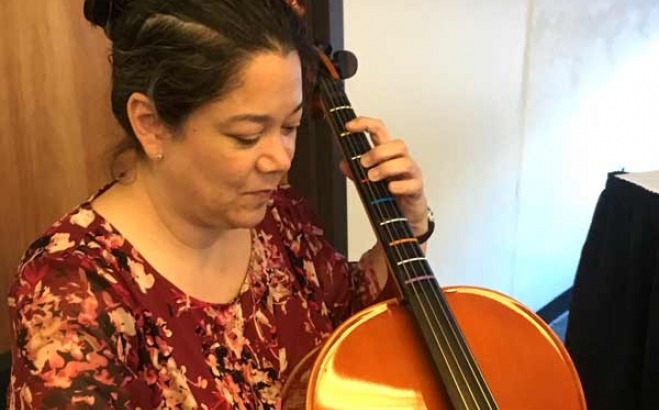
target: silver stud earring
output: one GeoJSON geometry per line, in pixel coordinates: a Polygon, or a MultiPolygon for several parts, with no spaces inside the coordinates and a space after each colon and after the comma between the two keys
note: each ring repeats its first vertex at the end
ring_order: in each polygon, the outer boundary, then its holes
{"type": "Polygon", "coordinates": [[[154,160],[158,162],[162,161],[164,159],[164,155],[161,153],[155,155],[154,160]]]}

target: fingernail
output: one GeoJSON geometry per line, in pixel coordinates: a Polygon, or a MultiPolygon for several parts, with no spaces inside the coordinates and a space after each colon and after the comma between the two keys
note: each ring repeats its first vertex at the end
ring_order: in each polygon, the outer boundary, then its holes
{"type": "Polygon", "coordinates": [[[380,172],[376,170],[372,170],[368,172],[369,179],[372,181],[378,181],[380,178],[380,172]]]}
{"type": "Polygon", "coordinates": [[[362,166],[366,168],[370,166],[370,162],[367,156],[362,156],[360,162],[362,166]]]}

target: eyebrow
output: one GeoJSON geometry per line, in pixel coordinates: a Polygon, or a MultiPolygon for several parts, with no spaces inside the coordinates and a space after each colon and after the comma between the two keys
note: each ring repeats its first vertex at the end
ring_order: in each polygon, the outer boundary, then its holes
{"type": "MultiPolygon", "coordinates": [[[[226,125],[240,122],[253,122],[262,124],[267,123],[271,121],[271,117],[264,114],[260,114],[247,113],[243,114],[239,114],[229,117],[222,123],[226,125]]],[[[290,115],[292,115],[298,112],[303,108],[304,102],[300,102],[298,106],[292,111],[290,115]]]]}

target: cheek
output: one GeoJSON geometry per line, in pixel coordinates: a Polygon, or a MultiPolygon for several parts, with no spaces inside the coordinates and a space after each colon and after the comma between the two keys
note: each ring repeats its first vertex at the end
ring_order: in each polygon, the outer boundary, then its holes
{"type": "Polygon", "coordinates": [[[216,186],[220,189],[223,187],[239,187],[246,184],[250,175],[255,168],[253,157],[237,156],[211,156],[207,162],[205,162],[201,171],[205,174],[206,181],[216,186]]]}
{"type": "Polygon", "coordinates": [[[290,138],[285,141],[284,144],[286,151],[288,152],[291,159],[294,157],[296,148],[296,144],[297,136],[290,138]]]}
{"type": "Polygon", "coordinates": [[[244,165],[239,157],[231,154],[230,150],[219,141],[207,141],[204,143],[200,143],[193,147],[185,153],[188,170],[182,168],[181,172],[190,172],[196,178],[201,178],[202,181],[219,182],[223,180],[227,180],[235,179],[235,175],[240,173],[241,169],[244,165]]]}

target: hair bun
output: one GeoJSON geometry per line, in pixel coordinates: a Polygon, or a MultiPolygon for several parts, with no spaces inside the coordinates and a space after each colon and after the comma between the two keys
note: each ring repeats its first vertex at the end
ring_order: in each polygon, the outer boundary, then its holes
{"type": "Polygon", "coordinates": [[[96,25],[102,27],[106,27],[108,22],[111,17],[112,0],[85,0],[84,7],[84,15],[87,20],[96,25]]]}

